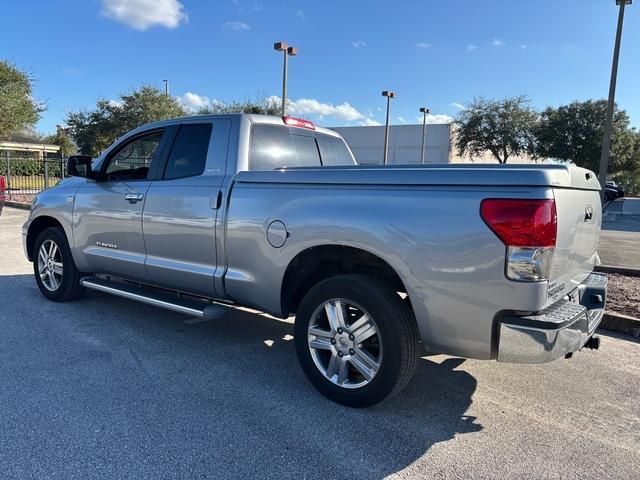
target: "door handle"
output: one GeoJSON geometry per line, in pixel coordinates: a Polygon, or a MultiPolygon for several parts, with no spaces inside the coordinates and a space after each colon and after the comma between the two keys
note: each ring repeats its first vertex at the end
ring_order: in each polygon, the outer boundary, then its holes
{"type": "Polygon", "coordinates": [[[145,194],[141,193],[128,193],[124,195],[125,200],[129,201],[131,203],[135,203],[143,199],[145,194]]]}

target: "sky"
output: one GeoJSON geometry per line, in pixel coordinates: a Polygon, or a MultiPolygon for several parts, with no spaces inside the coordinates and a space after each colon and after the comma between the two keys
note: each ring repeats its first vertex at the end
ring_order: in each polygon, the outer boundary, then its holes
{"type": "MultiPolygon", "coordinates": [[[[225,0],[26,0],[3,2],[3,20],[0,35],[0,56],[33,73],[35,98],[46,103],[47,110],[35,129],[41,133],[52,133],[68,112],[92,107],[98,98],[113,99],[145,83],[163,88],[162,79],[169,79],[170,91],[192,110],[215,100],[229,101],[281,95],[282,55],[272,50],[274,41],[285,41],[299,49],[299,55],[290,59],[288,95],[293,113],[327,126],[384,124],[386,99],[381,96],[382,89],[397,92],[391,108],[391,124],[420,123],[420,106],[431,108],[430,122],[449,121],[476,96],[495,98],[526,94],[536,108],[607,96],[618,9],[614,0],[424,0],[420,1],[336,0],[311,1],[225,0]]],[[[640,0],[626,8],[616,101],[630,115],[633,126],[640,124],[640,0]]]]}

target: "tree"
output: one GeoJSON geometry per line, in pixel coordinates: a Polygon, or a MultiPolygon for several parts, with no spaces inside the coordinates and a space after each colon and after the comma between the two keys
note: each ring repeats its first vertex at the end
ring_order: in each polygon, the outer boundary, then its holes
{"type": "Polygon", "coordinates": [[[468,153],[472,156],[479,155],[489,151],[499,163],[506,163],[509,158],[525,153],[533,155],[535,144],[534,129],[539,115],[533,110],[527,97],[523,96],[494,101],[483,98],[475,98],[460,114],[455,123],[459,126],[456,145],[461,156],[468,153]]]}
{"type": "MultiPolygon", "coordinates": [[[[599,167],[606,115],[607,102],[603,100],[590,100],[582,102],[575,101],[567,105],[556,107],[549,107],[542,112],[540,121],[536,129],[537,147],[538,154],[541,156],[571,161],[578,165],[597,172],[599,167]]],[[[635,169],[633,158],[635,133],[630,127],[629,118],[625,111],[615,109],[614,114],[609,168],[612,173],[635,169]]]]}
{"type": "Polygon", "coordinates": [[[40,114],[45,110],[45,106],[32,98],[32,76],[9,62],[0,60],[0,137],[5,137],[32,127],[40,118],[40,114]]]}
{"type": "Polygon", "coordinates": [[[95,109],[88,111],[69,112],[66,121],[69,133],[76,143],[81,153],[97,156],[120,136],[129,131],[141,125],[151,122],[185,115],[186,111],[177,99],[152,86],[143,86],[138,89],[121,96],[120,100],[112,101],[101,99],[97,101],[95,109]]]}
{"type": "Polygon", "coordinates": [[[67,129],[63,128],[62,126],[58,125],[57,130],[55,135],[51,135],[45,138],[45,141],[60,147],[60,152],[62,156],[67,157],[76,153],[77,149],[75,144],[67,132],[67,129]]]}
{"type": "Polygon", "coordinates": [[[280,115],[281,109],[279,101],[270,97],[260,97],[254,100],[249,99],[242,101],[225,102],[221,101],[215,101],[210,106],[199,109],[197,113],[202,115],[207,114],[245,113],[254,114],[280,115]]]}
{"type": "Polygon", "coordinates": [[[624,163],[623,167],[611,174],[611,178],[621,185],[625,186],[625,193],[629,196],[640,196],[640,133],[636,130],[632,130],[630,134],[632,138],[632,145],[628,160],[624,163]]]}

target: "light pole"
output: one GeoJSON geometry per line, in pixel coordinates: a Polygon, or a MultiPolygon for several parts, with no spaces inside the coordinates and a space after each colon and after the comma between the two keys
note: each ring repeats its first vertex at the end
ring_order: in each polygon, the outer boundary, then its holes
{"type": "Polygon", "coordinates": [[[420,163],[423,164],[425,163],[425,154],[426,126],[426,122],[427,116],[430,112],[430,109],[429,109],[425,107],[421,107],[419,111],[423,113],[423,125],[422,132],[421,155],[421,159],[420,163]]]}
{"type": "Polygon", "coordinates": [[[396,97],[395,93],[390,91],[382,91],[382,96],[387,97],[386,118],[385,128],[384,143],[384,152],[383,165],[388,165],[388,144],[389,128],[390,106],[390,100],[396,97]]]}
{"type": "Polygon", "coordinates": [[[166,79],[163,80],[164,85],[165,95],[167,95],[168,97],[169,91],[169,81],[166,79]]]}
{"type": "Polygon", "coordinates": [[[616,87],[618,64],[624,14],[625,5],[630,5],[633,0],[616,0],[616,4],[619,5],[619,10],[614,50],[608,100],[606,115],[606,120],[601,153],[599,173],[599,180],[602,188],[601,193],[604,199],[604,191],[606,180],[608,167],[611,139],[616,87]]]}
{"type": "Polygon", "coordinates": [[[288,56],[296,56],[298,53],[298,48],[290,46],[285,42],[278,42],[274,44],[274,50],[277,51],[283,52],[284,61],[283,70],[282,97],[281,115],[286,117],[287,82],[288,60],[288,56]]]}

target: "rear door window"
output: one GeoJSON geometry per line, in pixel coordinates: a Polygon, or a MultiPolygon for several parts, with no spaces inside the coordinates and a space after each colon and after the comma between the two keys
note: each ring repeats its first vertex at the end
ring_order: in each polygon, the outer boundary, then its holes
{"type": "Polygon", "coordinates": [[[212,124],[201,124],[185,125],[181,126],[179,130],[168,158],[164,176],[165,179],[174,179],[200,175],[204,172],[212,129],[212,124]]]}

